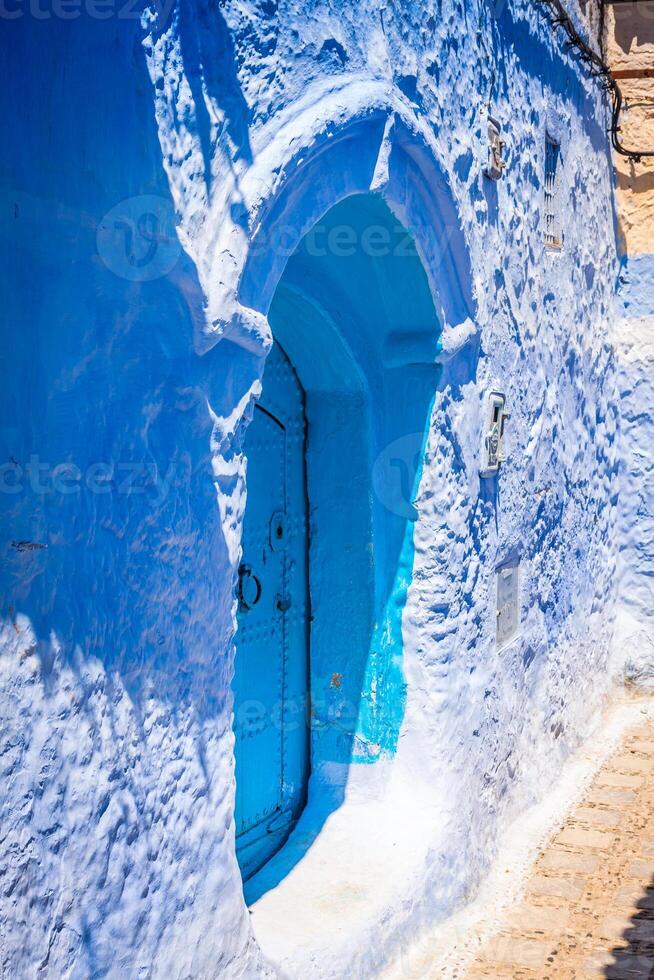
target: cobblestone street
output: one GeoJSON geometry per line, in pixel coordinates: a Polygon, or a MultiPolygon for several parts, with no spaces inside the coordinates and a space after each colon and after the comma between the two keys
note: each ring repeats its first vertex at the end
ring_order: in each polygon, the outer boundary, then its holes
{"type": "Polygon", "coordinates": [[[556,978],[651,978],[654,974],[654,720],[648,719],[641,725],[631,729],[598,773],[588,793],[539,856],[521,902],[508,916],[497,935],[488,941],[466,975],[467,979],[537,977],[546,980],[556,978]]]}

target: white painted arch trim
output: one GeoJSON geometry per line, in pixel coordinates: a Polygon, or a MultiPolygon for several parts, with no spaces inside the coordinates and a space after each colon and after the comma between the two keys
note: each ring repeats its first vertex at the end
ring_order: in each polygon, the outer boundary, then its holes
{"type": "Polygon", "coordinates": [[[311,87],[302,102],[288,109],[257,135],[255,161],[243,174],[228,182],[212,208],[211,222],[216,231],[203,277],[206,285],[202,316],[195,316],[195,342],[198,353],[204,353],[225,337],[261,357],[272,343],[267,313],[288,258],[303,237],[331,207],[352,194],[379,192],[400,222],[411,231],[426,272],[443,331],[443,359],[448,358],[477,335],[468,248],[451,185],[439,153],[438,140],[428,122],[417,116],[404,96],[385,81],[350,76],[311,87]],[[284,249],[268,247],[280,227],[284,236],[284,249]]]}

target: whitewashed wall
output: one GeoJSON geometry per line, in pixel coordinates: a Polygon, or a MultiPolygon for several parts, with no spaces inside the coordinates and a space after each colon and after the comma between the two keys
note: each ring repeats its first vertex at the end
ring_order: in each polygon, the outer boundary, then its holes
{"type": "MultiPolygon", "coordinates": [[[[340,840],[368,838],[384,879],[384,901],[377,902],[380,874],[357,877],[364,896],[341,939],[314,931],[310,950],[301,932],[274,956],[297,975],[371,974],[404,938],[463,902],[491,859],[500,825],[546,791],[561,761],[593,725],[606,685],[614,602],[617,402],[609,338],[616,267],[604,97],[530,3],[501,6],[449,3],[272,3],[185,4],[136,18],[123,8],[100,20],[88,4],[79,19],[19,17],[6,24],[5,77],[20,77],[26,110],[10,100],[3,115],[17,138],[3,167],[4,294],[9,296],[3,412],[5,548],[0,730],[3,764],[0,834],[2,964],[8,976],[214,977],[263,974],[265,968],[244,902],[234,853],[231,694],[234,577],[245,496],[241,420],[258,388],[269,332],[264,301],[244,303],[238,289],[252,234],[303,161],[368,112],[387,119],[374,178],[420,241],[428,241],[424,212],[386,183],[385,149],[400,132],[440,183],[434,192],[458,219],[455,238],[466,303],[445,305],[444,344],[451,349],[432,414],[427,452],[416,504],[413,576],[402,624],[406,703],[396,751],[351,776],[353,798],[337,828],[340,840]],[[495,567],[516,554],[522,556],[522,638],[500,654],[495,650],[495,567]],[[508,460],[496,484],[479,482],[479,451],[487,391],[498,384],[508,394],[508,460]],[[544,253],[542,208],[545,130],[561,140],[565,247],[560,254],[544,253]],[[484,179],[488,103],[506,134],[508,166],[498,185],[484,179]],[[161,233],[152,254],[121,237],[153,211],[161,233]],[[391,838],[404,843],[400,863],[383,850],[391,838]]],[[[443,267],[422,249],[435,300],[444,297],[443,267]]],[[[325,167],[325,205],[339,192],[335,171],[325,167]]],[[[274,290],[275,255],[261,292],[274,290]]],[[[263,908],[261,936],[276,914],[263,908]]],[[[298,212],[298,233],[312,215],[298,212]]]]}

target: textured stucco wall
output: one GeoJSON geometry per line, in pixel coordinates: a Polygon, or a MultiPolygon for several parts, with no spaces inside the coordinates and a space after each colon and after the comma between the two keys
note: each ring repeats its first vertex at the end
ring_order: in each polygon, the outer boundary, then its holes
{"type": "MultiPolygon", "coordinates": [[[[642,685],[654,683],[654,639],[652,574],[654,567],[654,502],[652,494],[652,408],[654,393],[652,386],[653,357],[652,330],[654,323],[654,158],[633,159],[614,153],[618,234],[621,262],[613,338],[618,366],[621,413],[621,486],[619,520],[619,613],[615,641],[616,662],[625,664],[626,676],[642,685]]],[[[620,118],[620,140],[629,149],[654,151],[654,78],[652,74],[652,55],[654,51],[654,2],[607,6],[606,10],[606,58],[617,77],[626,103],[620,118]]]]}
{"type": "MultiPolygon", "coordinates": [[[[446,3],[369,3],[188,3],[138,19],[124,15],[35,18],[27,13],[7,23],[2,55],[5,77],[22,79],[21,102],[4,89],[3,119],[17,138],[2,161],[3,291],[8,299],[2,417],[4,546],[0,737],[2,747],[0,940],[3,969],[9,976],[254,976],[264,971],[234,862],[231,698],[233,587],[245,493],[245,465],[239,450],[250,399],[257,393],[270,328],[254,294],[275,286],[264,264],[247,300],[238,293],[238,271],[280,185],[374,103],[381,123],[373,177],[383,185],[387,124],[430,162],[461,261],[448,267],[429,246],[425,207],[408,194],[402,215],[420,242],[449,353],[432,406],[413,535],[413,577],[402,618],[401,662],[407,697],[396,750],[376,762],[375,814],[394,814],[396,838],[412,844],[411,862],[390,863],[378,852],[392,907],[373,903],[381,875],[358,878],[359,901],[349,934],[316,938],[316,949],[281,952],[290,973],[341,976],[355,968],[365,976],[408,934],[461,903],[489,863],[500,824],[545,791],[561,760],[590,727],[608,681],[605,666],[612,632],[617,408],[609,337],[615,274],[611,180],[604,99],[533,6],[446,3]],[[487,391],[499,384],[509,395],[508,460],[498,481],[479,482],[479,452],[487,391]],[[546,129],[561,140],[565,247],[558,255],[543,250],[542,181],[546,129]],[[521,554],[523,636],[500,654],[495,651],[495,567],[521,554]],[[487,104],[506,127],[508,167],[499,185],[485,180],[487,104]],[[466,269],[465,302],[447,300],[447,275],[466,269]],[[419,833],[396,814],[419,816],[419,833]]],[[[334,205],[354,162],[320,169],[319,199],[334,205]]],[[[302,233],[309,208],[286,201],[302,233]]],[[[365,814],[359,807],[359,833],[374,842],[365,814]]]]}
{"type": "Polygon", "coordinates": [[[652,488],[654,469],[652,407],[654,396],[654,255],[635,253],[623,257],[613,338],[616,354],[620,395],[621,433],[620,445],[621,465],[620,498],[617,541],[618,563],[618,611],[615,644],[616,664],[624,664],[626,678],[650,688],[654,683],[654,502],[652,488]]]}

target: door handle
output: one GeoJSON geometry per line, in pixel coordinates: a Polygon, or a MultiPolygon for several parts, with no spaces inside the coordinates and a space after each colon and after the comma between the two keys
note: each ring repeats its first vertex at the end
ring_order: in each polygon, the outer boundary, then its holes
{"type": "Polygon", "coordinates": [[[239,580],[238,583],[238,595],[239,605],[242,609],[247,610],[251,609],[259,602],[262,592],[261,580],[253,573],[249,564],[240,564],[238,571],[239,580]]]}

